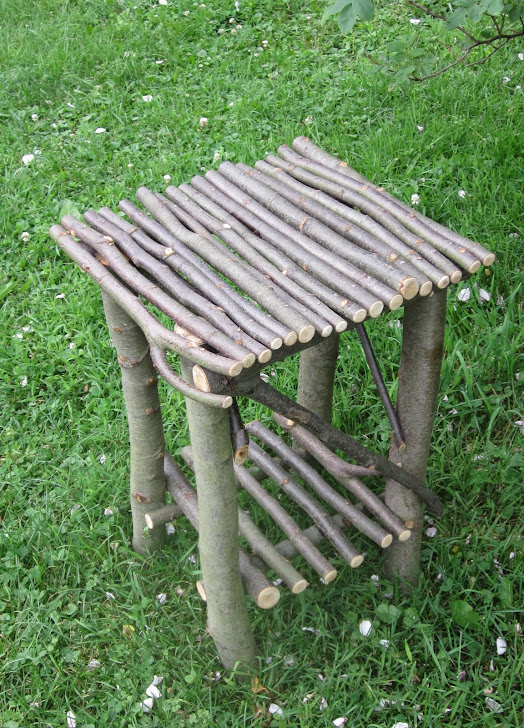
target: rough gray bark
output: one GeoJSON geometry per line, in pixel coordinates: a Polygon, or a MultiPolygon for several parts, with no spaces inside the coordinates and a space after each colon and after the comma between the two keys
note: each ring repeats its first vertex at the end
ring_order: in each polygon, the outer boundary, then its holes
{"type": "Polygon", "coordinates": [[[332,419],[332,408],[334,383],[340,336],[335,334],[315,346],[300,353],[300,360],[297,397],[297,402],[316,414],[331,425],[332,419]]]}
{"type": "MultiPolygon", "coordinates": [[[[399,376],[397,410],[405,438],[406,448],[400,453],[395,443],[391,446],[390,459],[401,466],[423,482],[425,477],[437,400],[444,339],[446,307],[446,290],[435,293],[432,297],[420,300],[413,304],[406,304],[404,313],[402,355],[399,376]]],[[[413,523],[411,539],[404,543],[395,542],[387,554],[385,567],[388,577],[401,579],[404,586],[417,584],[420,567],[420,552],[423,522],[423,505],[417,495],[391,479],[386,480],[386,503],[404,522],[413,523]]]]}
{"type": "Polygon", "coordinates": [[[132,546],[138,553],[145,554],[162,546],[165,538],[165,528],[161,525],[151,529],[149,539],[145,531],[145,515],[165,505],[164,450],[164,437],[156,374],[150,356],[149,344],[140,328],[107,293],[101,292],[106,318],[112,341],[115,346],[122,375],[122,383],[129,429],[130,455],[130,489],[133,530],[132,546]]]}
{"type": "MultiPolygon", "coordinates": [[[[206,587],[208,624],[224,667],[231,669],[239,662],[251,666],[256,665],[256,647],[249,620],[239,568],[238,517],[237,494],[232,455],[228,412],[186,399],[186,405],[199,502],[199,548],[203,578],[206,587]]],[[[181,357],[181,367],[183,378],[190,382],[192,378],[192,365],[181,357]]]]}

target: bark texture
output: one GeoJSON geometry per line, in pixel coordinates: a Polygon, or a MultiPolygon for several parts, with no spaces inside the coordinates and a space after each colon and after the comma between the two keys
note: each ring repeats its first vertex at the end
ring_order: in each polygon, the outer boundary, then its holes
{"type": "Polygon", "coordinates": [[[151,529],[148,536],[145,532],[145,515],[165,505],[164,453],[164,437],[156,374],[150,356],[149,345],[141,329],[108,294],[102,292],[102,296],[106,318],[111,337],[117,352],[121,373],[129,430],[130,452],[130,489],[133,529],[132,546],[138,553],[145,554],[161,547],[165,538],[165,528],[161,525],[151,529]]]}
{"type": "MultiPolygon", "coordinates": [[[[446,289],[435,293],[432,297],[420,300],[415,304],[406,304],[404,314],[402,355],[399,376],[397,411],[405,438],[405,448],[401,453],[394,442],[391,447],[390,458],[423,482],[425,477],[438,392],[443,349],[446,308],[446,289]]],[[[420,569],[420,552],[423,522],[423,503],[414,492],[407,489],[394,480],[388,479],[386,483],[386,504],[405,522],[413,522],[411,539],[403,543],[395,542],[388,552],[385,565],[387,577],[400,579],[406,588],[417,583],[420,569]]]]}
{"type": "Polygon", "coordinates": [[[297,402],[320,417],[330,425],[332,421],[332,407],[334,382],[339,345],[339,335],[332,335],[316,346],[301,352],[300,357],[297,402]]]}
{"type": "MultiPolygon", "coordinates": [[[[227,412],[187,399],[186,404],[199,502],[199,548],[203,578],[206,589],[208,622],[209,630],[215,642],[222,663],[226,669],[232,669],[238,663],[254,667],[256,663],[256,647],[249,620],[244,592],[239,569],[238,518],[237,492],[233,466],[229,418],[227,412]]],[[[182,378],[192,382],[192,365],[181,357],[182,378]]]]}

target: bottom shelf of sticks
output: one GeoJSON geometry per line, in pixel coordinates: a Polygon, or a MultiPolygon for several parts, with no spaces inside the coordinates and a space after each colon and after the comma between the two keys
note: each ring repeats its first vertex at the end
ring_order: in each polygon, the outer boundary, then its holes
{"type": "MultiPolygon", "coordinates": [[[[279,601],[281,591],[265,574],[270,570],[277,575],[279,583],[288,587],[294,595],[302,592],[309,584],[290,561],[298,555],[302,556],[324,583],[331,583],[337,576],[337,570],[317,547],[326,539],[340,556],[353,568],[361,566],[365,554],[351,542],[346,533],[350,526],[380,548],[387,548],[394,540],[405,541],[411,537],[410,524],[406,524],[386,506],[382,497],[371,490],[360,478],[379,475],[372,469],[351,464],[341,459],[306,429],[275,414],[276,422],[290,434],[299,450],[293,449],[277,434],[256,420],[248,424],[249,444],[243,453],[254,466],[234,464],[238,486],[246,493],[238,510],[240,536],[248,545],[250,552],[240,547],[240,570],[245,590],[260,608],[269,609],[279,601]],[[247,512],[253,513],[261,508],[287,538],[274,545],[247,512]],[[297,521],[297,507],[314,523],[304,530],[297,521]],[[326,471],[338,487],[331,486],[318,470],[326,471]],[[246,498],[250,501],[248,512],[244,510],[246,498]]],[[[168,490],[175,502],[171,508],[166,507],[163,521],[170,520],[176,512],[184,514],[198,532],[198,503],[196,491],[172,457],[166,454],[166,478],[168,490]]],[[[153,513],[146,516],[146,522],[150,528],[159,522],[161,515],[159,511],[157,519],[153,513]]],[[[192,467],[191,447],[185,447],[182,452],[186,464],[192,467]]],[[[205,584],[197,582],[199,593],[205,600],[205,584]]]]}

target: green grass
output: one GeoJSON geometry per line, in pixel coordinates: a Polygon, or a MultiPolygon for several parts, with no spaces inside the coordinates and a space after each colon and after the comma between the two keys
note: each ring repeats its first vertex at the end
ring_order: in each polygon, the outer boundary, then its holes
{"type": "MultiPolygon", "coordinates": [[[[523,329],[522,288],[523,70],[514,46],[473,71],[458,69],[423,86],[389,88],[387,79],[368,75],[363,53],[382,35],[394,36],[408,19],[392,15],[384,26],[363,26],[347,40],[319,25],[323,2],[240,2],[238,34],[230,34],[233,3],[154,5],[144,0],[3,1],[0,55],[0,148],[4,165],[0,291],[2,317],[0,366],[2,455],[0,505],[0,724],[6,728],[65,725],[67,710],[75,712],[78,726],[330,726],[336,717],[348,716],[348,726],[389,728],[401,720],[413,726],[518,726],[522,720],[522,526],[522,433],[523,329]],[[167,173],[175,185],[225,159],[250,163],[304,132],[407,201],[417,192],[424,212],[497,251],[496,265],[458,287],[472,289],[467,303],[451,290],[445,360],[428,480],[447,504],[436,538],[424,540],[422,583],[409,600],[369,576],[382,573],[376,551],[356,573],[343,567],[335,585],[323,588],[304,567],[314,586],[297,598],[284,593],[280,606],[268,613],[251,610],[262,659],[259,694],[222,676],[196,589],[195,539],[182,520],[163,553],[145,561],[131,551],[127,488],[127,433],[117,371],[96,287],[57,251],[46,232],[65,210],[115,204],[143,183],[161,191],[167,173]],[[451,619],[451,603],[465,599],[479,616],[478,626],[462,628],[451,619]],[[164,677],[163,696],[147,716],[139,706],[155,673],[164,677]],[[367,617],[374,623],[370,637],[362,638],[357,625],[367,617]],[[495,638],[506,638],[507,654],[497,657],[495,638]],[[283,707],[282,718],[266,713],[270,701],[283,707]],[[502,705],[504,713],[490,711],[486,697],[502,705]],[[479,301],[480,287],[492,294],[488,303],[479,301]],[[21,156],[32,153],[35,160],[25,167],[21,156]],[[167,593],[165,606],[155,597],[167,593]]],[[[335,422],[386,453],[389,430],[354,335],[346,335],[338,375],[335,422]]],[[[393,394],[401,336],[394,314],[375,323],[370,333],[393,394]]],[[[176,394],[165,392],[168,442],[175,453],[188,441],[183,409],[176,394]]],[[[295,390],[295,361],[275,367],[277,385],[290,394],[295,390]]],[[[246,402],[246,416],[266,414],[246,402]]]]}

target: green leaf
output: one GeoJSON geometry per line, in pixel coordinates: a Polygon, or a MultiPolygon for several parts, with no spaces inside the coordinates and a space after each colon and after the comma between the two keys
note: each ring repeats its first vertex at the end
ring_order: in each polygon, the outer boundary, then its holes
{"type": "Polygon", "coordinates": [[[374,6],[372,0],[354,0],[354,5],[356,9],[357,14],[362,20],[367,21],[372,20],[374,15],[374,6]]]}
{"type": "Polygon", "coordinates": [[[325,10],[320,21],[324,24],[328,18],[339,13],[344,10],[345,7],[353,4],[353,0],[336,0],[336,2],[325,10]]]}
{"type": "Polygon", "coordinates": [[[344,9],[340,14],[338,18],[338,24],[341,31],[344,35],[350,32],[356,22],[357,16],[354,5],[351,5],[344,8],[344,9]]]}
{"type": "Polygon", "coordinates": [[[479,616],[467,602],[463,600],[456,600],[451,603],[451,617],[454,622],[461,627],[479,627],[479,616]]]}
{"type": "Polygon", "coordinates": [[[416,609],[412,607],[405,608],[403,615],[403,626],[407,628],[412,627],[419,622],[420,618],[418,613],[416,609]]]}
{"type": "Polygon", "coordinates": [[[376,612],[376,616],[383,622],[387,624],[391,624],[396,621],[400,613],[400,610],[392,604],[382,603],[377,607],[376,612]]]}
{"type": "Polygon", "coordinates": [[[499,596],[502,607],[508,609],[512,607],[513,601],[513,589],[511,581],[507,577],[503,577],[500,582],[499,587],[499,596]]]}
{"type": "Polygon", "coordinates": [[[447,17],[446,24],[447,29],[451,30],[456,28],[461,25],[464,21],[468,13],[468,9],[464,7],[459,7],[447,17]]]}

